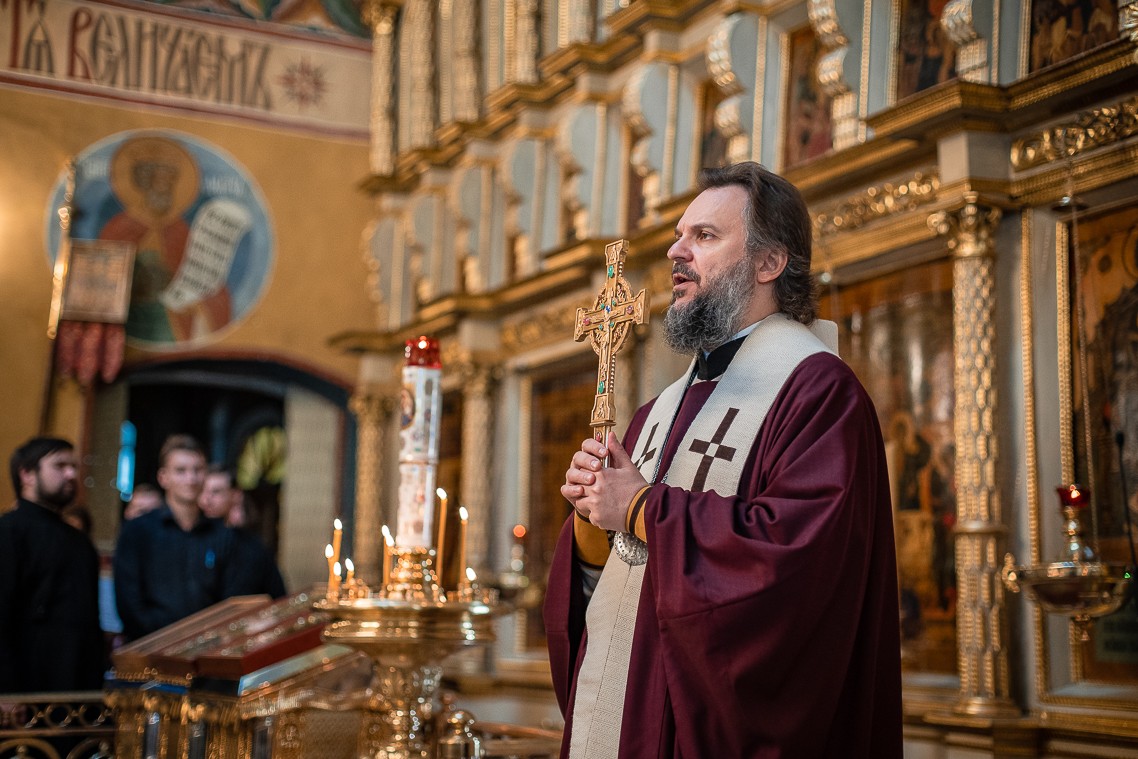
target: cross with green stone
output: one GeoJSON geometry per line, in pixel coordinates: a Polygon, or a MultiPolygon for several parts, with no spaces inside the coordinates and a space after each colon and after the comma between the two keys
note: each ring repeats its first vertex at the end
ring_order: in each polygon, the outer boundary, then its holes
{"type": "Polygon", "coordinates": [[[598,377],[596,394],[590,422],[594,439],[604,444],[615,421],[615,405],[614,401],[616,357],[633,325],[647,323],[648,319],[647,302],[644,289],[633,297],[630,285],[622,276],[629,245],[627,240],[619,240],[606,245],[605,252],[607,266],[605,283],[597,297],[592,310],[577,309],[575,323],[574,340],[579,342],[588,337],[592,348],[598,355],[598,377]]]}

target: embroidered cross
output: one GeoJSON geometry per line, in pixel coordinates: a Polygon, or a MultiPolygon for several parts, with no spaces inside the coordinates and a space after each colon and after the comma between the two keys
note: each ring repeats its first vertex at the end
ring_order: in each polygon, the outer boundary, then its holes
{"type": "Polygon", "coordinates": [[[710,441],[693,440],[688,450],[703,455],[692,486],[692,491],[702,491],[706,482],[707,475],[711,465],[717,459],[727,461],[731,461],[737,449],[722,445],[722,443],[728,430],[739,412],[738,408],[729,408],[725,416],[710,441]]]}
{"type": "Polygon", "coordinates": [[[657,452],[657,448],[650,448],[653,438],[660,423],[656,423],[652,427],[646,440],[642,454],[634,463],[637,469],[641,469],[643,465],[654,458],[657,452]]]}

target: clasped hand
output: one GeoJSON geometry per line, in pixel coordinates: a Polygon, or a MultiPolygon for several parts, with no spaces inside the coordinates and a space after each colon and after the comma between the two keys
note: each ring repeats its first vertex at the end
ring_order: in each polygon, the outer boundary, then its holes
{"type": "Polygon", "coordinates": [[[571,465],[567,471],[565,484],[561,488],[562,494],[580,515],[598,527],[609,530],[622,531],[626,529],[627,509],[632,499],[647,483],[615,436],[610,432],[606,446],[590,438],[583,441],[580,450],[574,454],[571,465]],[[603,467],[605,456],[609,457],[609,467],[603,467]]]}

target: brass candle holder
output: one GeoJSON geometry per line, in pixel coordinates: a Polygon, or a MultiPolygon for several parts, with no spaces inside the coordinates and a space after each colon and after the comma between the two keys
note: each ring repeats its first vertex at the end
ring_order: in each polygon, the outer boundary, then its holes
{"type": "Polygon", "coordinates": [[[388,582],[376,592],[358,587],[354,597],[324,598],[314,605],[334,618],[322,634],[326,641],[348,645],[372,658],[378,695],[384,706],[380,716],[385,730],[372,759],[424,759],[435,756],[434,748],[424,732],[425,717],[432,712],[442,673],[442,661],[460,649],[487,644],[496,638],[490,621],[499,608],[496,593],[467,582],[452,590],[441,588],[435,569],[435,552],[426,548],[396,548],[388,582]]]}

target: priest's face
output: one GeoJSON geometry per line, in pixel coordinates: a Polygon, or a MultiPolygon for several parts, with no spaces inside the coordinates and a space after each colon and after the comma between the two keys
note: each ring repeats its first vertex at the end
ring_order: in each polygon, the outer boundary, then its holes
{"type": "Polygon", "coordinates": [[[70,450],[58,450],[44,456],[38,463],[34,471],[21,473],[21,481],[25,496],[30,500],[39,504],[56,508],[61,508],[71,502],[76,493],[78,469],[75,454],[70,450]]]}
{"type": "Polygon", "coordinates": [[[673,261],[673,294],[672,303],[665,317],[665,340],[676,352],[687,353],[711,349],[725,342],[737,331],[748,324],[747,315],[752,309],[756,287],[755,263],[745,250],[745,222],[746,192],[738,185],[706,189],[690,205],[676,227],[676,239],[667,256],[673,261]]]}
{"type": "Polygon", "coordinates": [[[165,490],[167,502],[173,506],[197,506],[204,485],[206,473],[206,463],[204,457],[195,451],[176,449],[167,454],[165,462],[158,472],[158,484],[165,490]]]}

